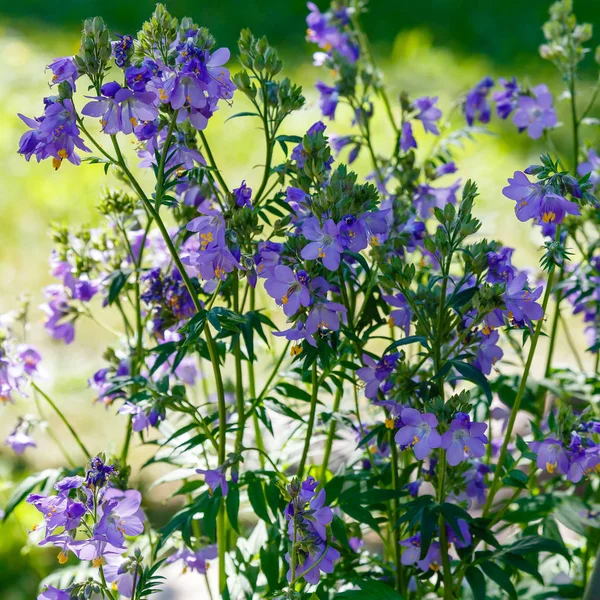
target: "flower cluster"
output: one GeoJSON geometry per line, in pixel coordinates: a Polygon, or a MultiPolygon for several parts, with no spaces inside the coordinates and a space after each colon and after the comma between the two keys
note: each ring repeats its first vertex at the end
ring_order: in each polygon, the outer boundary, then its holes
{"type": "Polygon", "coordinates": [[[303,578],[306,582],[316,585],[319,581],[321,573],[333,573],[334,564],[340,557],[340,553],[330,545],[327,532],[327,526],[333,521],[333,514],[331,509],[325,505],[325,493],[323,489],[317,492],[318,482],[313,477],[309,477],[300,484],[296,479],[288,486],[287,490],[290,497],[290,501],[284,513],[288,524],[287,529],[291,547],[285,558],[290,566],[287,575],[288,581],[295,581],[303,578]]]}
{"type": "MultiPolygon", "coordinates": [[[[59,549],[58,560],[62,564],[67,562],[71,553],[81,560],[90,562],[93,567],[101,570],[103,577],[124,597],[131,597],[139,572],[139,555],[123,557],[127,551],[126,538],[139,536],[144,530],[145,516],[141,508],[141,493],[132,489],[124,491],[110,486],[111,477],[115,475],[114,466],[105,464],[101,457],[95,457],[91,462],[85,477],[75,475],[66,477],[56,483],[54,487],[58,493],[54,495],[30,494],[26,500],[43,515],[43,522],[33,529],[37,531],[43,526],[43,537],[38,545],[50,545],[59,549]]],[[[48,599],[52,587],[38,595],[38,600],[48,599]]],[[[65,597],[70,597],[66,589],[65,597]]]]}

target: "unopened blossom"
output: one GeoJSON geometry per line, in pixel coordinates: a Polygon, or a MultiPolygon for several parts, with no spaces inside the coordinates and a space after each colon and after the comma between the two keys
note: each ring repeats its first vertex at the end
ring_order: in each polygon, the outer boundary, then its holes
{"type": "Polygon", "coordinates": [[[438,422],[437,417],[431,413],[421,413],[417,410],[413,408],[406,408],[402,410],[400,417],[403,425],[397,432],[395,436],[396,443],[405,448],[413,448],[417,459],[422,460],[428,456],[432,449],[439,448],[441,444],[441,438],[436,429],[438,422]]]}
{"type": "Polygon", "coordinates": [[[518,104],[513,119],[513,123],[522,131],[526,130],[529,136],[533,139],[539,139],[543,134],[545,130],[554,127],[558,121],[553,104],[552,95],[545,84],[541,84],[533,88],[532,95],[521,94],[518,99],[518,104]]]}
{"type": "Polygon", "coordinates": [[[501,91],[497,91],[492,94],[492,98],[496,104],[497,115],[502,119],[507,119],[517,106],[519,102],[519,94],[520,88],[514,76],[510,80],[500,78],[498,82],[503,88],[501,91]]]}
{"type": "Polygon", "coordinates": [[[412,126],[410,121],[405,121],[402,125],[400,140],[400,147],[403,152],[407,152],[412,148],[417,148],[417,143],[414,137],[412,126]]]}
{"type": "Polygon", "coordinates": [[[487,99],[494,82],[491,77],[486,77],[473,88],[467,94],[464,106],[464,112],[468,125],[471,127],[476,120],[484,124],[489,122],[491,115],[491,109],[487,99]]]}
{"type": "Polygon", "coordinates": [[[514,249],[507,247],[501,247],[495,252],[490,252],[487,254],[488,270],[486,280],[489,283],[502,283],[513,277],[516,271],[511,262],[512,256],[514,249]]]}
{"type": "Polygon", "coordinates": [[[461,182],[460,179],[448,187],[434,187],[427,184],[419,184],[414,200],[414,204],[422,219],[426,219],[432,215],[435,207],[442,209],[449,203],[456,204],[456,193],[460,187],[461,182]]]}
{"type": "Polygon", "coordinates": [[[469,458],[478,458],[484,456],[486,451],[484,446],[489,442],[485,433],[488,426],[484,423],[472,422],[467,414],[463,413],[457,413],[456,417],[451,421],[449,430],[444,433],[441,437],[441,447],[445,449],[448,462],[451,466],[455,466],[469,458]]]}
{"type": "Polygon", "coordinates": [[[252,207],[252,201],[251,203],[252,193],[252,189],[247,185],[245,179],[238,188],[233,189],[233,194],[235,198],[237,207],[247,206],[252,207]]]}
{"type": "Polygon", "coordinates": [[[319,104],[323,116],[334,120],[336,110],[339,100],[339,94],[337,88],[329,86],[321,81],[318,81],[315,86],[320,95],[319,104]]]}

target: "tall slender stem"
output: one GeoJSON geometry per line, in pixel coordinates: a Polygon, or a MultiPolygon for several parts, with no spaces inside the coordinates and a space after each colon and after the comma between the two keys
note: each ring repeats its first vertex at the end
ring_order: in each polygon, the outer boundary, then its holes
{"type": "MultiPolygon", "coordinates": [[[[398,593],[402,593],[402,578],[403,574],[401,561],[400,528],[396,526],[397,521],[399,517],[399,501],[397,497],[392,499],[392,519],[390,525],[393,532],[393,540],[395,567],[395,588],[398,593]]],[[[391,483],[393,491],[398,491],[398,449],[394,437],[394,433],[391,429],[390,434],[391,462],[391,483]]]]}
{"type": "MultiPolygon", "coordinates": [[[[115,136],[113,136],[113,143],[118,159],[118,165],[123,171],[138,194],[148,213],[157,224],[170,255],[174,262],[190,295],[195,307],[198,312],[203,309],[193,284],[180,258],[166,227],[159,214],[150,201],[139,184],[126,165],[115,136]]],[[[221,372],[220,361],[216,344],[210,330],[208,323],[203,327],[216,384],[219,418],[219,464],[221,465],[225,462],[226,450],[226,413],[225,394],[221,372]]],[[[219,584],[221,593],[226,589],[225,561],[226,539],[225,504],[222,498],[217,520],[217,528],[219,560],[219,584]]]]}
{"type": "MultiPolygon", "coordinates": [[[[334,414],[332,415],[326,442],[321,469],[320,482],[320,487],[325,484],[330,455],[332,450],[333,440],[335,436],[337,422],[336,422],[334,414]]],[[[335,413],[339,410],[342,394],[342,389],[338,387],[334,400],[332,413],[335,413]]]]}
{"type": "Polygon", "coordinates": [[[70,432],[84,454],[87,459],[91,458],[91,454],[85,446],[76,432],[60,409],[58,407],[46,393],[38,387],[36,383],[32,381],[31,384],[34,389],[44,398],[56,413],[70,432]]]}
{"type": "MultiPolygon", "coordinates": [[[[535,354],[536,347],[543,327],[543,317],[537,324],[531,342],[528,356],[520,383],[505,432],[504,439],[496,466],[494,476],[483,512],[483,518],[488,515],[492,507],[494,498],[499,488],[501,475],[507,453],[508,446],[511,438],[517,416],[526,388],[527,382],[535,354]]],[[[549,275],[542,306],[544,314],[546,313],[554,278],[555,266],[552,266],[549,275]]]]}
{"type": "Polygon", "coordinates": [[[297,476],[299,480],[302,480],[309,449],[310,448],[316,413],[316,409],[318,392],[317,361],[315,360],[312,367],[312,383],[309,418],[302,456],[299,464],[297,476]]]}

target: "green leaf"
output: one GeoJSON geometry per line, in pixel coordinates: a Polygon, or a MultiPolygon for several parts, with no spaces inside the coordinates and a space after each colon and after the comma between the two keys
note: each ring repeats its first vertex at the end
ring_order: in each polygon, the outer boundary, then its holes
{"type": "Polygon", "coordinates": [[[349,503],[340,504],[340,509],[352,518],[361,523],[364,523],[368,525],[377,532],[379,531],[379,525],[373,516],[370,511],[356,504],[349,503]]]}
{"type": "Polygon", "coordinates": [[[240,495],[238,486],[230,486],[226,498],[226,509],[229,521],[236,532],[239,533],[239,527],[238,518],[240,502],[240,495]]]}
{"type": "Polygon", "coordinates": [[[477,567],[469,566],[466,571],[465,575],[468,583],[473,593],[474,600],[486,600],[486,581],[484,575],[477,567]]]}
{"type": "Polygon", "coordinates": [[[119,270],[114,272],[111,278],[111,282],[109,287],[109,291],[107,300],[107,304],[110,305],[117,299],[131,272],[132,271],[128,271],[124,272],[119,270]]]}
{"type": "Polygon", "coordinates": [[[489,561],[485,561],[479,565],[484,572],[484,573],[502,589],[508,593],[511,598],[517,598],[517,593],[507,573],[495,563],[489,561]]]}
{"type": "Polygon", "coordinates": [[[204,512],[203,523],[204,530],[207,536],[213,541],[216,539],[216,521],[220,507],[221,499],[220,493],[219,495],[213,495],[209,500],[204,512]]]}
{"type": "Polygon", "coordinates": [[[385,349],[384,354],[385,354],[398,347],[414,343],[418,343],[427,348],[428,346],[427,340],[424,336],[412,335],[401,339],[396,341],[391,344],[385,349]]]}
{"type": "Polygon", "coordinates": [[[3,521],[5,521],[20,503],[36,488],[50,482],[50,487],[55,483],[62,472],[62,469],[48,469],[31,475],[21,482],[13,492],[6,505],[4,511],[3,521]]]}
{"type": "Polygon", "coordinates": [[[506,552],[521,555],[532,553],[547,552],[553,554],[560,554],[566,558],[570,559],[569,553],[565,546],[552,539],[538,536],[530,535],[532,536],[526,536],[518,540],[509,546],[505,546],[497,555],[500,555],[506,552]]]}
{"type": "Polygon", "coordinates": [[[261,547],[260,552],[260,558],[261,570],[266,577],[269,589],[269,592],[273,592],[278,588],[279,582],[279,554],[276,548],[271,548],[267,547],[261,547]]]}
{"type": "Polygon", "coordinates": [[[268,523],[272,522],[268,512],[262,481],[258,479],[255,479],[248,484],[248,497],[254,511],[257,516],[268,523]]]}
{"type": "Polygon", "coordinates": [[[360,580],[356,582],[361,590],[351,590],[335,595],[336,600],[403,600],[404,597],[399,594],[391,587],[379,581],[369,580],[360,580]]]}
{"type": "Polygon", "coordinates": [[[450,362],[462,376],[462,377],[478,386],[484,393],[489,403],[491,403],[492,399],[492,392],[488,380],[479,369],[467,363],[459,361],[453,360],[448,362],[450,362]]]}

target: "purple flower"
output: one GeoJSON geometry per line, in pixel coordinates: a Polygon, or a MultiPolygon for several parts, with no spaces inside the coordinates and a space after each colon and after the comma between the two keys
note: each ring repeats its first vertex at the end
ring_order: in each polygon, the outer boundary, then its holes
{"type": "Polygon", "coordinates": [[[514,76],[509,80],[500,78],[498,82],[504,89],[493,93],[492,97],[496,105],[496,110],[499,117],[504,120],[508,118],[508,117],[517,106],[518,102],[520,89],[514,76]]]}
{"type": "Polygon", "coordinates": [[[576,215],[581,214],[576,204],[557,194],[547,191],[542,198],[540,208],[540,221],[544,224],[558,224],[562,222],[567,214],[576,215]]]}
{"type": "Polygon", "coordinates": [[[390,324],[398,327],[404,331],[405,335],[409,335],[412,316],[412,311],[405,296],[400,292],[395,295],[396,296],[386,295],[381,296],[386,303],[395,308],[395,309],[390,312],[389,322],[390,324]]]}
{"type": "Polygon", "coordinates": [[[356,553],[358,553],[360,549],[364,546],[364,541],[362,538],[356,537],[352,537],[348,539],[348,543],[351,549],[356,553]]]}
{"type": "Polygon", "coordinates": [[[451,421],[449,430],[441,436],[441,447],[445,449],[448,462],[451,466],[455,466],[469,458],[478,458],[485,455],[485,444],[489,442],[485,434],[487,427],[486,423],[471,422],[469,416],[465,413],[457,413],[456,417],[451,421]]]}
{"type": "Polygon", "coordinates": [[[421,121],[425,131],[439,136],[439,130],[436,122],[442,117],[442,111],[434,105],[438,102],[438,97],[422,97],[417,99],[413,103],[413,108],[419,112],[415,117],[416,119],[421,121]]]}
{"type": "Polygon", "coordinates": [[[362,357],[363,361],[367,366],[361,368],[356,371],[357,376],[366,383],[365,392],[365,396],[371,399],[376,398],[381,385],[384,384],[395,368],[399,358],[399,353],[394,353],[383,357],[380,361],[376,361],[370,356],[364,353],[362,357]]]}
{"type": "Polygon", "coordinates": [[[353,64],[359,57],[359,47],[349,39],[348,35],[342,32],[333,22],[334,15],[331,13],[321,13],[316,5],[312,2],[308,2],[309,14],[306,19],[307,25],[307,39],[312,42],[317,44],[329,54],[334,51],[353,64]]]}
{"type": "Polygon", "coordinates": [[[85,486],[91,489],[104,487],[112,475],[116,472],[113,465],[106,465],[103,461],[101,457],[97,456],[90,460],[90,467],[86,473],[85,486]]]}
{"type": "Polygon", "coordinates": [[[150,419],[141,406],[126,401],[119,410],[119,414],[127,414],[131,416],[132,429],[136,432],[139,432],[150,427],[150,419]]]}
{"type": "Polygon", "coordinates": [[[515,209],[515,213],[518,219],[523,222],[539,216],[541,207],[542,191],[540,184],[531,182],[528,178],[526,174],[520,171],[515,171],[513,178],[508,180],[509,185],[501,190],[504,196],[517,202],[515,209]]]}
{"type": "Polygon", "coordinates": [[[225,472],[225,468],[219,467],[220,468],[209,470],[200,469],[196,469],[196,472],[205,476],[205,481],[212,495],[215,491],[220,488],[222,496],[225,497],[228,492],[228,484],[225,472]]]}
{"type": "Polygon", "coordinates": [[[5,439],[5,445],[9,445],[15,454],[20,455],[29,447],[36,447],[37,445],[35,441],[24,431],[19,426],[5,439]]]}
{"type": "Polygon", "coordinates": [[[27,499],[28,503],[33,505],[43,516],[46,524],[46,538],[57,528],[62,527],[66,532],[77,528],[86,512],[86,508],[84,504],[73,500],[63,493],[53,496],[46,496],[34,494],[30,494],[27,499]]]}
{"type": "Polygon", "coordinates": [[[210,545],[194,552],[188,548],[184,547],[178,550],[173,554],[167,558],[167,564],[170,564],[179,560],[182,560],[185,566],[184,568],[184,572],[188,569],[195,571],[200,574],[206,574],[208,567],[207,561],[217,558],[218,553],[216,545],[210,545]]]}
{"type": "Polygon", "coordinates": [[[158,110],[153,104],[156,98],[154,92],[139,92],[120,87],[114,82],[102,86],[101,92],[103,96],[96,97],[82,108],[82,114],[94,117],[100,117],[103,132],[112,135],[120,132],[131,134],[140,122],[152,121],[158,117],[158,110]]]}
{"type": "Polygon", "coordinates": [[[305,326],[306,332],[311,337],[306,340],[315,345],[311,339],[316,340],[318,334],[324,334],[328,331],[335,331],[339,330],[340,324],[340,313],[345,321],[346,315],[346,310],[344,306],[338,303],[323,301],[313,306],[307,318],[305,326]]]}
{"type": "Polygon", "coordinates": [[[467,522],[463,519],[457,519],[456,521],[459,531],[455,531],[450,525],[447,525],[447,537],[448,543],[453,543],[458,548],[465,548],[471,545],[472,541],[472,536],[467,522]]]}
{"type": "Polygon", "coordinates": [[[302,233],[306,239],[310,241],[301,251],[302,258],[306,260],[314,260],[319,258],[327,269],[331,271],[336,271],[339,266],[343,249],[339,239],[339,234],[337,226],[332,219],[327,219],[321,228],[317,217],[310,217],[304,223],[302,229],[302,233]]]}
{"type": "Polygon", "coordinates": [[[71,600],[71,594],[69,590],[61,590],[56,588],[52,586],[49,586],[44,590],[37,596],[37,600],[71,600]]]}
{"type": "Polygon", "coordinates": [[[553,104],[552,95],[545,84],[537,85],[533,90],[533,96],[523,94],[519,96],[517,109],[513,117],[513,123],[522,131],[527,130],[529,136],[533,139],[539,139],[543,134],[545,129],[554,127],[558,122],[555,110],[553,104]]]}
{"type": "Polygon", "coordinates": [[[128,60],[130,51],[133,46],[133,37],[129,35],[123,35],[125,36],[118,35],[119,40],[112,42],[112,48],[115,59],[115,63],[119,68],[123,68],[128,60]]]}
{"type": "Polygon", "coordinates": [[[395,441],[404,448],[413,448],[417,459],[422,460],[428,456],[432,449],[439,448],[441,443],[441,438],[436,429],[438,422],[437,417],[430,413],[421,413],[417,410],[413,408],[404,408],[400,415],[403,425],[398,431],[395,436],[395,441]]]}
{"type": "Polygon", "coordinates": [[[443,163],[436,167],[435,173],[436,177],[441,177],[444,175],[456,173],[457,169],[456,164],[452,161],[443,163]]]}
{"type": "Polygon", "coordinates": [[[400,542],[400,545],[407,549],[402,553],[401,561],[403,565],[407,566],[416,564],[421,571],[426,572],[431,569],[437,571],[441,564],[441,556],[439,542],[436,541],[432,542],[425,557],[420,560],[421,550],[421,542],[420,533],[400,542]]]}
{"type": "Polygon", "coordinates": [[[233,192],[236,201],[236,205],[239,207],[247,206],[252,207],[251,199],[252,195],[252,189],[246,185],[246,181],[244,180],[239,187],[234,189],[233,192]]]}
{"type": "Polygon", "coordinates": [[[507,284],[504,297],[506,308],[509,312],[509,316],[517,321],[522,321],[526,319],[533,321],[541,319],[544,313],[542,307],[535,302],[541,296],[542,290],[541,286],[532,291],[526,289],[527,281],[527,277],[526,273],[521,273],[507,284]]]}
{"type": "Polygon", "coordinates": [[[278,265],[272,270],[265,283],[265,289],[270,296],[276,300],[277,304],[283,305],[284,313],[289,317],[295,315],[301,306],[307,307],[310,306],[311,300],[310,293],[308,289],[309,277],[306,271],[301,270],[296,273],[289,267],[284,265],[278,265]]]}
{"type": "Polygon", "coordinates": [[[140,507],[142,498],[140,492],[132,489],[123,492],[114,488],[109,488],[104,495],[104,502],[99,509],[100,519],[94,529],[94,540],[104,541],[113,546],[118,547],[124,546],[125,536],[138,536],[144,531],[145,516],[140,507]]]}
{"type": "Polygon", "coordinates": [[[62,57],[54,60],[54,61],[46,67],[51,70],[53,74],[51,86],[66,81],[75,92],[76,90],[75,80],[79,77],[79,72],[75,64],[73,57],[62,57]]]}
{"type": "Polygon", "coordinates": [[[514,248],[502,247],[496,252],[490,252],[487,254],[488,270],[486,281],[493,284],[496,283],[503,283],[514,276],[515,270],[511,261],[514,248]]]}
{"type": "Polygon", "coordinates": [[[339,100],[339,94],[337,88],[329,86],[321,81],[318,81],[315,86],[320,95],[319,105],[323,116],[334,120],[336,110],[339,100]]]}
{"type": "Polygon", "coordinates": [[[74,150],[78,148],[86,152],[90,152],[79,135],[80,131],[76,123],[76,117],[72,101],[68,98],[61,101],[51,101],[47,103],[43,117],[31,119],[20,114],[18,115],[32,130],[25,133],[21,138],[18,152],[28,160],[34,155],[38,161],[51,157],[53,166],[57,170],[65,158],[75,165],[79,165],[81,160],[74,150]]]}
{"type": "Polygon", "coordinates": [[[595,150],[589,149],[587,156],[587,160],[579,164],[577,170],[578,174],[581,176],[587,175],[589,172],[590,176],[589,180],[593,185],[592,191],[594,191],[600,180],[600,158],[595,150]]]}
{"type": "Polygon", "coordinates": [[[468,125],[471,127],[476,119],[485,124],[489,122],[491,114],[491,109],[489,104],[487,98],[494,83],[493,79],[489,77],[485,77],[482,81],[477,84],[474,88],[467,93],[466,100],[464,106],[464,112],[468,125]]]}
{"type": "Polygon", "coordinates": [[[449,187],[444,187],[435,188],[426,184],[420,184],[417,189],[417,192],[414,199],[414,204],[422,219],[425,219],[431,216],[435,207],[443,209],[447,203],[456,204],[456,193],[460,186],[461,181],[459,179],[449,187]]]}
{"type": "Polygon", "coordinates": [[[493,365],[503,357],[503,351],[497,344],[499,340],[499,335],[498,331],[487,328],[488,334],[482,334],[482,341],[477,347],[477,356],[473,364],[486,375],[490,374],[493,365]]]}
{"type": "Polygon", "coordinates": [[[400,140],[400,147],[402,152],[407,152],[412,148],[417,148],[417,143],[414,137],[411,123],[409,121],[405,121],[402,125],[401,135],[400,140]]]}
{"type": "Polygon", "coordinates": [[[530,442],[529,447],[537,455],[536,464],[539,469],[545,470],[551,474],[557,472],[564,475],[569,471],[569,459],[566,451],[560,441],[555,438],[550,437],[542,441],[538,441],[530,442]]]}
{"type": "Polygon", "coordinates": [[[125,558],[118,554],[108,553],[103,556],[103,571],[107,582],[112,584],[112,590],[116,589],[120,595],[130,599],[133,594],[134,580],[139,581],[139,574],[135,572],[139,568],[136,561],[125,558]]]}

